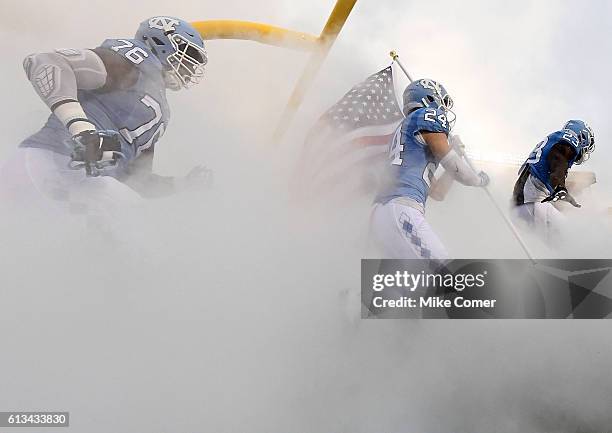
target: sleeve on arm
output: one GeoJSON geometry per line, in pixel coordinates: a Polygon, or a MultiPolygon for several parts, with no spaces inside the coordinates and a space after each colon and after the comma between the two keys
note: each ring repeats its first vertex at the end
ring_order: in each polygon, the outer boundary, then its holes
{"type": "Polygon", "coordinates": [[[154,154],[154,150],[146,150],[135,160],[131,163],[128,172],[120,180],[146,198],[160,198],[169,196],[176,192],[176,187],[174,177],[156,175],[152,170],[154,154]]]}
{"type": "Polygon", "coordinates": [[[561,187],[565,187],[565,181],[570,165],[570,161],[576,158],[576,152],[574,148],[570,146],[567,142],[561,141],[553,146],[548,155],[548,161],[550,169],[550,182],[553,188],[561,187]]]}
{"type": "Polygon", "coordinates": [[[85,49],[81,50],[77,49],[60,49],[55,52],[63,57],[69,64],[75,75],[77,88],[83,90],[94,90],[100,88],[105,84],[107,77],[107,70],[102,60],[93,50],[85,49]]]}
{"type": "Polygon", "coordinates": [[[89,120],[78,100],[78,89],[91,90],[100,88],[105,85],[107,75],[105,67],[101,59],[92,50],[64,49],[49,53],[33,54],[25,58],[23,66],[27,76],[39,96],[44,102],[73,135],[89,130],[95,129],[95,125],[89,120]]]}
{"type": "Polygon", "coordinates": [[[457,154],[455,150],[451,150],[440,162],[446,171],[462,184],[468,186],[479,186],[483,183],[481,177],[468,165],[466,161],[457,154]]]}
{"type": "Polygon", "coordinates": [[[102,87],[106,81],[106,69],[101,59],[92,50],[58,50],[54,52],[33,54],[24,59],[24,69],[35,90],[46,104],[53,109],[54,105],[66,100],[77,101],[77,89],[92,90],[102,87]]]}

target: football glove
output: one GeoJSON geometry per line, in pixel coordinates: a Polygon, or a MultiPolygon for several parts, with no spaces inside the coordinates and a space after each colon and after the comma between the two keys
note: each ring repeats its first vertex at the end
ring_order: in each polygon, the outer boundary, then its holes
{"type": "Polygon", "coordinates": [[[121,147],[119,139],[119,133],[112,130],[86,130],[72,137],[72,150],[70,168],[77,169],[85,168],[87,176],[98,176],[103,169],[109,166],[114,166],[121,155],[121,147]]]}
{"type": "Polygon", "coordinates": [[[481,187],[485,187],[489,185],[490,181],[490,177],[488,176],[486,172],[482,171],[481,170],[478,174],[478,175],[481,179],[481,183],[480,185],[481,187]]]}
{"type": "Polygon", "coordinates": [[[569,202],[571,204],[575,207],[579,208],[582,206],[576,202],[574,198],[570,195],[565,187],[558,186],[550,196],[541,201],[542,203],[551,202],[556,202],[560,200],[569,202]]]}

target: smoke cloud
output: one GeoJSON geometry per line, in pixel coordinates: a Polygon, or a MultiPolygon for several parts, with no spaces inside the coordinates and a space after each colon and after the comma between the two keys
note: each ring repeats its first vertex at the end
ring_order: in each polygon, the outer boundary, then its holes
{"type": "MultiPolygon", "coordinates": [[[[116,213],[99,227],[44,211],[23,214],[2,202],[0,264],[0,410],[70,410],[72,430],[82,432],[279,432],[569,432],[607,431],[612,424],[609,365],[612,358],[610,324],[597,321],[401,321],[360,320],[359,267],[366,250],[369,198],[362,197],[338,207],[302,203],[287,188],[306,132],[316,118],[356,83],[389,63],[387,52],[394,48],[414,76],[437,78],[448,87],[457,103],[458,131],[469,148],[523,155],[571,116],[590,121],[601,144],[584,169],[596,171],[599,182],[574,222],[581,239],[559,255],[609,257],[605,213],[612,181],[606,169],[610,131],[607,108],[611,6],[603,0],[579,7],[571,2],[418,2],[361,0],[356,7],[282,145],[274,148],[269,140],[307,56],[250,42],[208,41],[209,64],[205,81],[193,90],[169,94],[173,119],[156,152],[155,169],[159,174],[181,176],[200,163],[215,170],[215,188],[148,202],[116,213]]],[[[190,20],[233,18],[264,22],[317,34],[323,26],[333,1],[182,1],[173,6],[157,0],[134,4],[111,0],[86,2],[5,0],[0,8],[7,22],[0,31],[3,136],[0,159],[8,159],[19,142],[42,125],[48,113],[23,75],[20,62],[28,53],[66,47],[94,47],[109,37],[130,37],[144,18],[164,12],[190,20]]],[[[428,206],[428,217],[453,254],[460,257],[522,257],[520,251],[482,191],[455,186],[447,201],[428,206]]],[[[498,204],[506,204],[514,178],[501,171],[492,186],[498,204]]],[[[553,254],[532,238],[539,256],[553,254]]],[[[407,83],[396,74],[398,90],[407,83]]]]}

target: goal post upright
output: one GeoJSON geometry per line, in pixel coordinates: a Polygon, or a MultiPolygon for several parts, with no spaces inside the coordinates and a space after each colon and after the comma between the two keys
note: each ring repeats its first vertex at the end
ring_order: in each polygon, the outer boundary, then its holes
{"type": "Polygon", "coordinates": [[[305,93],[309,90],[315,78],[330,50],[347,20],[357,0],[337,0],[336,4],[329,17],[324,28],[319,37],[317,46],[314,50],[300,77],[280,118],[278,125],[272,138],[272,144],[277,145],[279,144],[291,123],[304,98],[305,93]]]}
{"type": "Polygon", "coordinates": [[[241,40],[248,40],[310,53],[310,57],[296,85],[282,114],[272,139],[273,144],[279,144],[301,104],[305,94],[311,86],[324,61],[358,0],[336,0],[335,5],[322,31],[318,36],[261,23],[235,20],[218,20],[196,21],[191,23],[200,34],[204,40],[228,39],[241,40]]]}

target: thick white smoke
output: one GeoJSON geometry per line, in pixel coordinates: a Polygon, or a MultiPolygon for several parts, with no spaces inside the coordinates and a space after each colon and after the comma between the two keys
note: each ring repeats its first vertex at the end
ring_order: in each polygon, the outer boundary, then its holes
{"type": "MultiPolygon", "coordinates": [[[[610,379],[605,375],[612,357],[608,323],[592,321],[363,321],[359,319],[359,261],[366,249],[367,199],[338,209],[303,205],[288,192],[288,182],[305,133],[316,117],[357,82],[388,64],[387,50],[395,48],[415,76],[430,76],[445,82],[457,101],[458,129],[468,146],[524,154],[570,116],[590,120],[601,144],[588,165],[598,173],[601,194],[588,202],[598,205],[608,197],[612,182],[605,170],[610,129],[606,121],[610,40],[605,24],[611,11],[605,1],[584,6],[578,21],[571,2],[532,3],[360,1],[282,146],[273,149],[268,141],[306,57],[302,54],[245,42],[209,41],[210,63],[204,83],[190,91],[169,95],[173,111],[170,128],[157,149],[156,171],[168,175],[183,175],[195,164],[206,164],[215,171],[215,188],[147,203],[114,216],[111,235],[44,214],[16,215],[2,202],[0,264],[0,342],[0,410],[70,410],[72,430],[86,432],[394,432],[599,432],[610,428],[610,379]]],[[[191,20],[225,18],[260,21],[316,33],[322,28],[333,1],[184,1],[174,6],[157,0],[135,5],[117,1],[8,1],[0,6],[8,23],[1,29],[3,116],[1,157],[7,157],[20,140],[40,126],[48,114],[21,72],[21,59],[28,53],[60,47],[92,47],[107,37],[131,37],[142,18],[165,12],[191,20]]],[[[454,253],[468,257],[521,257],[483,193],[455,186],[447,202],[430,206],[428,216],[454,253]]],[[[581,254],[599,255],[604,222],[579,224],[581,254]]],[[[506,203],[511,181],[498,177],[493,186],[499,204],[506,203]]]]}

